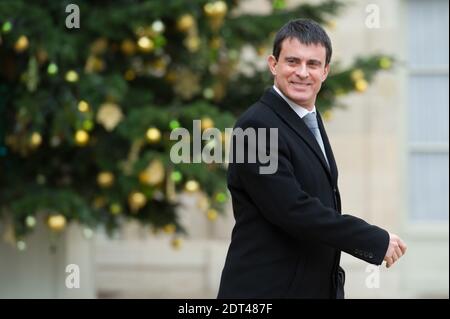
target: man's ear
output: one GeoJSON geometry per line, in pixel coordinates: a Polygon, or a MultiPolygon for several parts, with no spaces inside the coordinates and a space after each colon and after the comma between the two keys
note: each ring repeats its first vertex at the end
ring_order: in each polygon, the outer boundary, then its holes
{"type": "Polygon", "coordinates": [[[276,68],[275,68],[277,63],[277,59],[272,55],[270,55],[267,60],[268,65],[271,72],[274,77],[276,74],[276,68]]]}
{"type": "Polygon", "coordinates": [[[322,81],[323,83],[326,79],[329,73],[330,69],[330,64],[327,64],[324,69],[323,75],[322,77],[322,81]]]}

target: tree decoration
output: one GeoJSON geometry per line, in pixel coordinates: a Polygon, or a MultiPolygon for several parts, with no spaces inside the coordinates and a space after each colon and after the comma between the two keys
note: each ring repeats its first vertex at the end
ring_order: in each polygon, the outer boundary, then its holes
{"type": "Polygon", "coordinates": [[[198,191],[200,187],[198,182],[194,180],[188,180],[185,185],[185,189],[189,192],[194,192],[198,191]]]}
{"type": "Polygon", "coordinates": [[[207,218],[212,221],[216,220],[218,216],[218,214],[217,210],[213,209],[208,209],[207,214],[207,218]]]}
{"type": "Polygon", "coordinates": [[[139,178],[140,182],[147,185],[154,186],[159,184],[164,180],[165,172],[163,163],[160,160],[156,159],[152,161],[151,161],[145,170],[144,170],[139,174],[139,178]]]}
{"type": "Polygon", "coordinates": [[[104,172],[100,172],[97,177],[97,182],[99,186],[103,188],[107,188],[112,186],[114,182],[114,176],[112,172],[106,171],[102,171],[104,172]]]}
{"type": "Polygon", "coordinates": [[[84,146],[88,144],[90,138],[88,132],[84,131],[86,130],[77,130],[75,134],[75,143],[79,146],[84,146]]]}
{"type": "Polygon", "coordinates": [[[128,203],[130,208],[133,213],[136,213],[147,204],[147,199],[145,195],[141,192],[137,191],[135,191],[129,194],[128,203]]]}
{"type": "Polygon", "coordinates": [[[183,14],[177,21],[177,29],[182,32],[187,32],[195,27],[196,23],[194,17],[190,14],[183,14]]]}
{"type": "Polygon", "coordinates": [[[60,232],[65,229],[67,221],[65,217],[66,216],[64,216],[60,214],[56,214],[48,217],[47,224],[50,229],[55,232],[60,232]]]}
{"type": "Polygon", "coordinates": [[[85,112],[91,111],[90,110],[89,104],[86,101],[82,100],[78,103],[78,109],[79,111],[84,113],[85,112]]]}
{"type": "Polygon", "coordinates": [[[17,53],[21,53],[28,49],[29,45],[29,41],[27,36],[23,35],[21,35],[17,40],[14,46],[14,48],[17,53]]]}
{"type": "Polygon", "coordinates": [[[161,138],[161,133],[159,129],[155,127],[151,127],[147,130],[146,135],[148,142],[153,144],[159,142],[161,138]]]}
{"type": "Polygon", "coordinates": [[[69,70],[65,75],[65,80],[68,82],[77,82],[79,80],[79,76],[77,72],[73,70],[69,70]]]}
{"type": "Polygon", "coordinates": [[[42,137],[40,133],[39,132],[35,132],[31,135],[30,140],[30,145],[32,148],[36,148],[40,146],[42,142],[42,137]]]}
{"type": "Polygon", "coordinates": [[[172,245],[173,249],[176,249],[177,250],[181,248],[182,244],[182,239],[177,237],[176,237],[171,240],[171,247],[172,245]]]}
{"type": "Polygon", "coordinates": [[[206,16],[207,16],[212,29],[217,30],[222,26],[224,18],[227,12],[227,3],[224,1],[213,1],[215,2],[211,2],[204,5],[204,12],[206,16]]]}
{"type": "Polygon", "coordinates": [[[104,128],[108,131],[113,131],[123,118],[123,114],[118,104],[107,102],[101,105],[97,113],[96,119],[98,123],[102,124],[104,128]]]}

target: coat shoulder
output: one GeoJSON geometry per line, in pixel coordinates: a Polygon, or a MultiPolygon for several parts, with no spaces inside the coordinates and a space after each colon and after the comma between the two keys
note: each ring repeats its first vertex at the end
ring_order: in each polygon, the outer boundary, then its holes
{"type": "Polygon", "coordinates": [[[279,126],[278,118],[274,111],[269,107],[265,104],[259,101],[249,107],[238,119],[236,123],[235,127],[239,127],[243,128],[250,127],[275,127],[279,126]]]}

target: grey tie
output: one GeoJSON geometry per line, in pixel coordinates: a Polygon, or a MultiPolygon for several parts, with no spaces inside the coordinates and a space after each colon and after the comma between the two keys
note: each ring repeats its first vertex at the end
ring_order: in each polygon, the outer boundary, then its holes
{"type": "Polygon", "coordinates": [[[305,123],[312,133],[316,139],[322,151],[326,161],[329,167],[329,165],[328,160],[326,154],[322,138],[320,132],[317,119],[316,114],[315,112],[310,112],[302,118],[305,123]]]}

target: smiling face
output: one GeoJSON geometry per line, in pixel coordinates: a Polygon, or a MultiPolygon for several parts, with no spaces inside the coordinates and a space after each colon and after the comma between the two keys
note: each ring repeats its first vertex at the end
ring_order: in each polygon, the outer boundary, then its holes
{"type": "Polygon", "coordinates": [[[282,43],[281,49],[278,60],[272,54],[268,59],[269,68],[274,76],[274,82],[277,88],[287,97],[297,104],[310,110],[314,107],[317,95],[320,90],[322,82],[325,81],[329,71],[329,64],[325,66],[326,56],[326,51],[325,47],[319,44],[315,44],[305,45],[295,38],[286,38],[282,43]]]}

